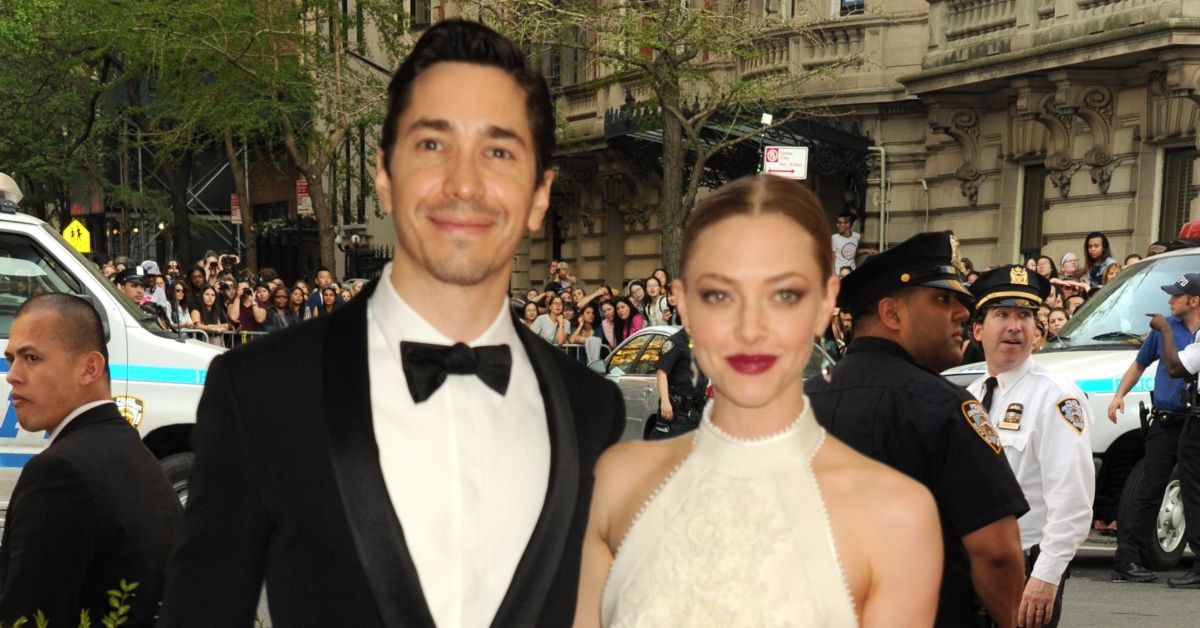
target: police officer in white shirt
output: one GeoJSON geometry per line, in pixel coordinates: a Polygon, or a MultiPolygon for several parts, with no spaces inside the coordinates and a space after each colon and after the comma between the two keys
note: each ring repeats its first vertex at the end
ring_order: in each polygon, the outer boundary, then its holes
{"type": "Polygon", "coordinates": [[[973,324],[974,337],[983,345],[988,373],[967,388],[981,400],[999,434],[1003,449],[1029,504],[1030,510],[1018,520],[1028,577],[1019,609],[1020,626],[1057,626],[1062,613],[1062,586],[1068,574],[1068,565],[1090,531],[1095,479],[1088,431],[1092,422],[1083,394],[1072,382],[1059,379],[1037,365],[1031,357],[1038,306],[1051,288],[1043,278],[1021,266],[1008,265],[983,273],[971,288],[976,298],[976,318],[973,324]]]}

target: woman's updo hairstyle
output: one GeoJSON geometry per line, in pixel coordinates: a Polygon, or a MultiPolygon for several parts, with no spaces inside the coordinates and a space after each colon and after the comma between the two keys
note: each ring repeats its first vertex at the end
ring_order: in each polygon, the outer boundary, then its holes
{"type": "Polygon", "coordinates": [[[797,182],[772,175],[752,175],[741,178],[722,186],[698,202],[692,212],[684,228],[681,257],[681,271],[686,271],[696,239],[708,228],[730,217],[779,214],[791,219],[813,238],[815,259],[823,276],[831,275],[833,263],[832,249],[828,244],[831,240],[831,234],[824,211],[818,199],[807,187],[797,182]]]}

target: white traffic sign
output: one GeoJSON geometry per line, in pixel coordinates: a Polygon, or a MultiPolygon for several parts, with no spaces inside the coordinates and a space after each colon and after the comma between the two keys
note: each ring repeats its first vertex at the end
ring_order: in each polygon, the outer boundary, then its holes
{"type": "Polygon", "coordinates": [[[763,165],[762,172],[786,178],[803,180],[807,178],[809,147],[796,147],[766,146],[763,151],[763,165]]]}

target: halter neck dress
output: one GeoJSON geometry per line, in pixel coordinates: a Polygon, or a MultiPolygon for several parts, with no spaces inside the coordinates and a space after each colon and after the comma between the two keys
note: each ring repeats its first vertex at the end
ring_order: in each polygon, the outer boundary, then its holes
{"type": "Polygon", "coordinates": [[[777,627],[847,627],[859,624],[811,461],[826,437],[805,399],[805,409],[789,427],[774,435],[756,439],[733,438],[712,423],[710,403],[694,436],[693,450],[644,504],[622,542],[612,564],[602,597],[601,616],[603,626],[615,628],[685,626],[690,628],[777,627]]]}

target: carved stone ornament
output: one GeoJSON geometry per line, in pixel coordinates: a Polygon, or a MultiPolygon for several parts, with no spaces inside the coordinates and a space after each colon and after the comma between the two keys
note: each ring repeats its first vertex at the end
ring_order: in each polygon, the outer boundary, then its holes
{"type": "Polygon", "coordinates": [[[1081,161],[1072,161],[1067,167],[1060,169],[1048,170],[1047,175],[1054,187],[1059,190],[1061,198],[1067,198],[1070,192],[1071,180],[1074,174],[1081,168],[1081,161]]]}
{"type": "Polygon", "coordinates": [[[624,223],[627,230],[634,230],[640,227],[642,230],[649,229],[650,220],[654,209],[650,204],[640,203],[635,205],[628,205],[621,208],[624,223]]]}
{"type": "Polygon", "coordinates": [[[1096,184],[1101,194],[1107,194],[1116,162],[1110,161],[1109,163],[1099,166],[1092,166],[1090,169],[1090,176],[1093,183],[1096,184]]]}
{"type": "Polygon", "coordinates": [[[974,109],[968,108],[949,109],[935,106],[930,109],[929,128],[936,134],[948,135],[958,144],[964,159],[954,174],[961,181],[960,190],[970,206],[974,207],[978,201],[978,190],[983,178],[978,166],[979,115],[974,109]]]}

